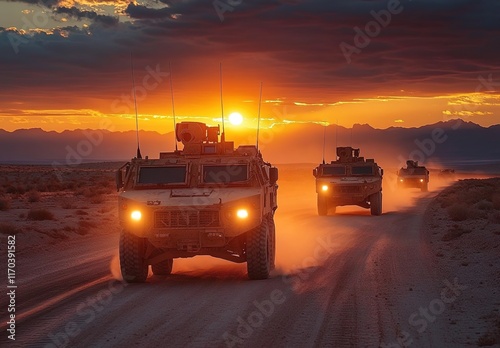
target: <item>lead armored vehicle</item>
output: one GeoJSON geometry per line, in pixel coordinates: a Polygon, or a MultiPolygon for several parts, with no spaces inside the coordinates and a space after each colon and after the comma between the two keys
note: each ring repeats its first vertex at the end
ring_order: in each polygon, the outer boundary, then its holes
{"type": "Polygon", "coordinates": [[[398,175],[397,182],[398,188],[419,188],[423,193],[428,191],[429,176],[429,172],[425,166],[419,166],[418,161],[406,160],[407,168],[402,168],[398,171],[398,175]]]}
{"type": "Polygon", "coordinates": [[[247,262],[248,278],[253,279],[266,279],[274,267],[275,253],[275,233],[274,214],[277,208],[278,169],[264,161],[256,146],[241,146],[235,149],[233,142],[224,140],[224,134],[219,138],[219,127],[207,127],[204,123],[184,122],[176,125],[176,139],[184,145],[183,151],[160,153],[159,159],[134,158],[117,172],[117,188],[121,191],[118,199],[120,224],[122,229],[119,247],[121,270],[124,280],[128,282],[145,282],[148,276],[149,264],[154,275],[167,275],[171,273],[174,258],[192,258],[197,255],[208,255],[239,263],[247,262]]]}
{"type": "Polygon", "coordinates": [[[313,174],[316,178],[317,205],[318,213],[320,216],[327,215],[329,211],[335,211],[337,206],[353,205],[357,205],[370,210],[372,215],[382,215],[382,189],[383,169],[372,159],[365,159],[359,156],[361,150],[350,147],[337,147],[337,160],[330,163],[323,163],[313,170],[313,174]]]}

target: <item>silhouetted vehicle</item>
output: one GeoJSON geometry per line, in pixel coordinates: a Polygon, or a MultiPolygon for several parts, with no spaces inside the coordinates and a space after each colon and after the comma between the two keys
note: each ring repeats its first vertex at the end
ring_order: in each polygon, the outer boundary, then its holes
{"type": "Polygon", "coordinates": [[[407,163],[407,168],[402,168],[398,171],[397,176],[398,174],[397,182],[398,188],[419,188],[423,193],[428,191],[429,176],[429,172],[425,166],[419,166],[417,161],[407,160],[406,165],[407,163]]]}
{"type": "Polygon", "coordinates": [[[349,147],[338,147],[337,152],[338,160],[330,163],[323,163],[313,170],[313,174],[316,178],[317,205],[318,213],[320,216],[327,215],[329,211],[335,212],[336,206],[355,205],[370,209],[372,215],[382,215],[382,187],[383,169],[372,159],[365,159],[359,156],[360,150],[349,147]]]}
{"type": "Polygon", "coordinates": [[[117,188],[121,191],[119,195],[119,218],[122,229],[119,250],[122,276],[128,282],[143,282],[147,280],[149,264],[154,275],[168,275],[172,272],[173,259],[207,255],[239,263],[247,262],[248,278],[253,279],[266,279],[274,267],[275,255],[275,233],[274,214],[277,208],[278,169],[264,161],[256,146],[241,146],[234,150],[234,143],[219,138],[219,127],[207,127],[204,123],[184,122],[176,125],[176,138],[185,145],[182,151],[161,153],[159,159],[133,159],[117,172],[117,188]]]}

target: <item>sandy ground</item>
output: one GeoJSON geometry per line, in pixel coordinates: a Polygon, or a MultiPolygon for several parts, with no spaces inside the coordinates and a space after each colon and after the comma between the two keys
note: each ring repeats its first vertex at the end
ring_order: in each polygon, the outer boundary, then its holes
{"type": "MultiPolygon", "coordinates": [[[[199,347],[456,347],[499,346],[499,266],[500,223],[495,195],[491,195],[491,203],[472,203],[467,206],[471,212],[463,221],[451,221],[449,207],[461,200],[446,190],[436,197],[449,182],[434,180],[429,193],[421,193],[417,190],[394,191],[393,176],[386,175],[384,185],[384,215],[371,217],[368,210],[354,207],[342,207],[335,216],[319,217],[316,212],[312,167],[307,165],[280,166],[279,210],[276,216],[277,234],[277,269],[270,280],[247,281],[245,266],[206,257],[175,261],[173,275],[167,278],[151,277],[146,284],[128,285],[120,280],[118,257],[118,228],[116,224],[116,195],[113,191],[113,165],[72,169],[62,173],[62,182],[46,167],[0,167],[0,191],[9,208],[0,212],[1,258],[5,260],[6,233],[12,229],[17,232],[16,295],[16,342],[8,341],[12,347],[139,347],[172,346],[199,347]],[[37,221],[28,219],[30,210],[46,209],[53,214],[53,220],[37,221]],[[27,187],[33,180],[41,177],[37,187],[27,187]],[[53,187],[42,187],[45,182],[52,182],[53,187]],[[31,192],[41,190],[39,198],[31,192]]],[[[7,341],[6,315],[7,298],[2,296],[0,345],[7,341]]],[[[465,191],[472,192],[477,183],[469,182],[465,191]]],[[[6,274],[6,262],[1,262],[0,274],[6,274]]]]}

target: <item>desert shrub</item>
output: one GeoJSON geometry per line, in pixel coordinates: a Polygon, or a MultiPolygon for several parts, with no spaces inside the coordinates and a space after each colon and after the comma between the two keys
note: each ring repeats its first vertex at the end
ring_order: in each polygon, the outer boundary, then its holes
{"type": "Polygon", "coordinates": [[[493,209],[493,203],[487,200],[484,200],[484,199],[476,203],[476,207],[481,210],[489,210],[493,209]]]}
{"type": "Polygon", "coordinates": [[[76,213],[74,214],[82,216],[84,215],[88,215],[88,212],[87,212],[83,210],[78,210],[74,212],[76,213]]]}
{"type": "Polygon", "coordinates": [[[72,201],[68,200],[64,200],[63,202],[62,200],[61,207],[64,209],[74,209],[76,207],[74,203],[72,201]]]}
{"type": "Polygon", "coordinates": [[[10,199],[6,198],[0,198],[0,211],[5,211],[10,209],[10,199]]]}
{"type": "Polygon", "coordinates": [[[494,213],[490,215],[490,219],[493,223],[500,224],[500,212],[494,212],[494,213]]]}
{"type": "Polygon", "coordinates": [[[467,220],[468,216],[468,212],[469,208],[464,204],[460,203],[456,203],[448,207],[447,211],[449,216],[452,221],[463,221],[467,220]]]}
{"type": "Polygon", "coordinates": [[[47,210],[43,209],[31,209],[28,213],[27,215],[27,219],[30,220],[36,221],[51,220],[55,220],[53,213],[47,210]]]}
{"type": "Polygon", "coordinates": [[[477,340],[477,344],[479,347],[488,346],[494,346],[497,342],[497,341],[494,334],[490,333],[487,333],[483,335],[477,340]]]}
{"type": "Polygon", "coordinates": [[[455,225],[447,231],[440,240],[445,241],[450,241],[460,237],[464,234],[472,232],[470,231],[472,230],[465,229],[457,225],[455,225]]]}
{"type": "Polygon", "coordinates": [[[94,196],[90,198],[90,202],[93,204],[100,204],[104,202],[105,200],[104,196],[102,195],[98,195],[94,196]]]}
{"type": "Polygon", "coordinates": [[[80,220],[78,223],[79,227],[90,228],[92,228],[97,227],[97,223],[93,222],[94,221],[80,220]]]}
{"type": "Polygon", "coordinates": [[[41,199],[41,195],[38,191],[32,190],[27,193],[28,200],[30,203],[39,202],[41,199]]]}
{"type": "Polygon", "coordinates": [[[14,235],[21,232],[23,231],[20,228],[13,225],[12,224],[0,223],[0,234],[10,235],[14,235]]]}
{"type": "Polygon", "coordinates": [[[492,202],[494,210],[495,209],[500,210],[500,193],[495,193],[492,198],[492,202]]]}

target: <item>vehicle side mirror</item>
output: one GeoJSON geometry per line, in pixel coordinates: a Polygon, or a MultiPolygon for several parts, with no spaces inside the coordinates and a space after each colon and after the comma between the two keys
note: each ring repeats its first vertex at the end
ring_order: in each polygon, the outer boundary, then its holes
{"type": "Polygon", "coordinates": [[[270,181],[271,185],[275,185],[278,180],[278,168],[274,167],[271,167],[270,170],[269,174],[270,176],[270,181]]]}
{"type": "Polygon", "coordinates": [[[384,169],[381,168],[381,176],[385,175],[384,174],[384,169]]]}
{"type": "Polygon", "coordinates": [[[316,177],[317,177],[317,168],[313,169],[313,176],[316,177]]]}
{"type": "Polygon", "coordinates": [[[119,191],[123,186],[123,173],[121,169],[118,169],[115,174],[115,176],[117,191],[119,191]]]}

